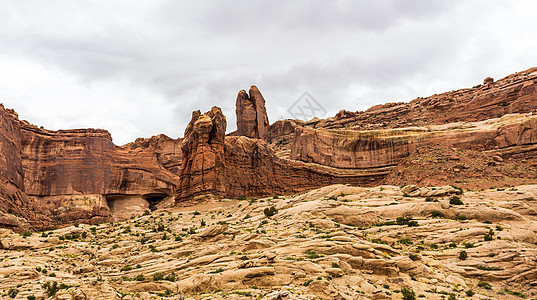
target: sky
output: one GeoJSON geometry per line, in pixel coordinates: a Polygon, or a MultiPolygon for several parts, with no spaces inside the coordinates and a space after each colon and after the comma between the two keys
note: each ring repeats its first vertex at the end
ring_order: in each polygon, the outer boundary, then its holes
{"type": "Polygon", "coordinates": [[[265,1],[237,0],[215,1],[135,0],[1,0],[0,5],[0,103],[17,111],[20,118],[48,129],[101,128],[109,130],[118,145],[162,133],[174,138],[182,137],[193,110],[207,111],[214,105],[221,107],[228,120],[228,132],[235,130],[235,102],[238,91],[256,85],[264,95],[270,123],[292,117],[296,102],[307,92],[321,108],[316,113],[318,117],[332,117],[341,109],[359,111],[380,103],[405,101],[480,84],[488,75],[496,79],[537,66],[537,28],[534,24],[537,2],[532,0],[330,0],[265,1]]]}

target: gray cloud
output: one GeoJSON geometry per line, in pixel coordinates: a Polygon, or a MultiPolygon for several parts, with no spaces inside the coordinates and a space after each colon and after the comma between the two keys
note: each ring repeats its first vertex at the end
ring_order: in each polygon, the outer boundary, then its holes
{"type": "Polygon", "coordinates": [[[533,1],[442,1],[438,0],[296,1],[248,1],[244,0],[191,2],[166,0],[152,1],[83,1],[54,0],[43,2],[7,1],[0,3],[0,101],[17,110],[23,118],[48,128],[99,127],[109,129],[118,144],[161,133],[176,137],[181,136],[193,110],[207,110],[214,105],[222,107],[228,119],[228,130],[234,130],[234,103],[237,92],[255,83],[266,97],[270,121],[287,116],[286,109],[305,91],[311,93],[332,115],[340,109],[361,110],[373,105],[390,101],[407,101],[416,97],[475,85],[487,76],[499,77],[534,66],[537,46],[534,27],[530,23],[537,4],[533,1]]]}

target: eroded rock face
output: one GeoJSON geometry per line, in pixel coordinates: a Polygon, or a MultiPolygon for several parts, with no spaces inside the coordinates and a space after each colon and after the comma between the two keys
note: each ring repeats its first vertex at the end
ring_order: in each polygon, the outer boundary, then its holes
{"type": "Polygon", "coordinates": [[[225,177],[224,170],[225,166],[224,151],[224,142],[225,132],[227,124],[226,119],[219,107],[214,107],[208,112],[202,115],[200,111],[193,112],[191,121],[188,125],[185,131],[185,136],[182,146],[183,156],[178,200],[198,199],[205,196],[212,197],[220,197],[225,195],[225,177]]]}
{"type": "Polygon", "coordinates": [[[299,161],[295,161],[278,158],[267,143],[263,140],[244,137],[227,137],[225,145],[225,190],[228,197],[281,195],[286,193],[303,191],[314,188],[322,184],[344,183],[360,185],[368,185],[377,182],[387,174],[386,170],[374,168],[361,172],[342,170],[316,165],[307,164],[299,161]]]}
{"type": "Polygon", "coordinates": [[[465,149],[484,150],[511,151],[512,147],[524,147],[537,144],[537,115],[528,114],[524,115],[507,115],[501,118],[481,122],[461,124],[435,125],[427,127],[417,127],[396,129],[361,131],[345,130],[333,130],[302,128],[296,128],[294,142],[291,152],[291,159],[314,163],[338,168],[361,169],[376,167],[385,167],[397,165],[401,160],[422,147],[433,145],[441,145],[465,149]]]}
{"type": "Polygon", "coordinates": [[[265,106],[265,100],[259,90],[255,85],[250,88],[248,95],[245,90],[240,91],[237,97],[236,105],[237,125],[237,135],[242,136],[246,136],[252,138],[257,138],[267,140],[269,136],[269,122],[265,106]]]}
{"type": "Polygon", "coordinates": [[[0,219],[4,226],[15,228],[25,226],[18,218],[29,220],[33,228],[44,228],[58,221],[67,222],[80,221],[96,223],[111,220],[112,216],[105,195],[113,195],[117,198],[136,195],[142,197],[160,195],[164,198],[174,193],[175,187],[179,180],[177,176],[162,167],[154,153],[145,149],[136,149],[130,150],[115,146],[109,133],[104,130],[89,129],[50,131],[31,125],[25,121],[19,121],[16,113],[1,106],[0,111],[0,185],[0,211],[4,212],[0,219]]]}

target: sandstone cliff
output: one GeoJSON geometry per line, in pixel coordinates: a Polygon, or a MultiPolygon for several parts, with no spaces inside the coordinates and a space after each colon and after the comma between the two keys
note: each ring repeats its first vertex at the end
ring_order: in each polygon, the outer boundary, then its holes
{"type": "Polygon", "coordinates": [[[441,145],[458,148],[480,150],[495,150],[499,152],[511,150],[515,147],[531,149],[535,150],[537,142],[537,116],[530,113],[523,115],[519,114],[507,115],[501,118],[472,123],[458,123],[443,125],[432,125],[425,127],[415,127],[394,129],[362,131],[301,128],[296,129],[291,154],[291,159],[305,161],[338,168],[351,168],[362,169],[366,168],[394,166],[419,148],[432,145],[441,145]]]}
{"type": "Polygon", "coordinates": [[[0,148],[2,155],[0,161],[0,198],[0,210],[10,213],[3,218],[15,222],[15,226],[23,226],[17,218],[21,217],[32,222],[33,227],[42,228],[59,221],[68,221],[103,222],[114,218],[113,208],[121,210],[123,202],[132,204],[132,197],[138,196],[138,204],[149,206],[150,202],[173,195],[178,177],[162,167],[152,151],[140,150],[128,150],[114,145],[108,131],[91,129],[50,131],[31,125],[27,122],[18,120],[17,114],[2,107],[0,109],[0,148]]]}

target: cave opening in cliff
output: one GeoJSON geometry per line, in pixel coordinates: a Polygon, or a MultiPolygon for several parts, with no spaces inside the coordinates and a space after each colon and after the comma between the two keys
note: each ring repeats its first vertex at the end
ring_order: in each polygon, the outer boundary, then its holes
{"type": "Polygon", "coordinates": [[[152,194],[147,194],[142,197],[149,203],[149,208],[152,212],[153,211],[157,209],[157,205],[166,198],[169,196],[167,194],[159,193],[154,193],[152,194]]]}

